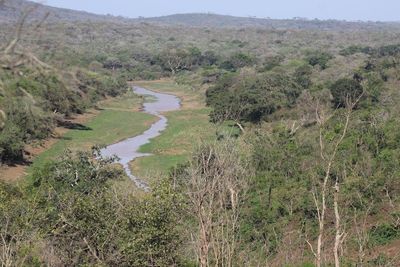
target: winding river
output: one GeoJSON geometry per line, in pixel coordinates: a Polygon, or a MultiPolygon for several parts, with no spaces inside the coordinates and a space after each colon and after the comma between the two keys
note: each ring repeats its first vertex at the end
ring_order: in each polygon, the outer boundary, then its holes
{"type": "Polygon", "coordinates": [[[150,140],[158,136],[166,129],[168,120],[163,114],[164,112],[176,110],[180,109],[180,99],[172,95],[162,93],[158,93],[139,87],[133,87],[134,92],[139,95],[152,97],[151,102],[145,102],[143,105],[142,112],[157,116],[159,120],[153,124],[152,124],[150,128],[142,134],[122,141],[118,143],[108,146],[100,151],[103,157],[117,156],[119,160],[118,161],[123,167],[126,173],[129,177],[136,185],[139,188],[145,191],[150,191],[150,188],[148,184],[134,175],[129,167],[129,163],[138,158],[152,155],[138,152],[141,146],[150,142],[150,140]]]}

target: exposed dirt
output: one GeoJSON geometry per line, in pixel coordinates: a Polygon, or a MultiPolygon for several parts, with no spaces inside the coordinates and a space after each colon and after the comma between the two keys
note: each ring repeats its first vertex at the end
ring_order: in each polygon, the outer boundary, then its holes
{"type": "MultiPolygon", "coordinates": [[[[0,166],[0,180],[8,182],[17,182],[26,175],[26,170],[34,159],[36,157],[47,150],[59,140],[65,133],[70,130],[66,127],[56,127],[51,137],[38,143],[28,144],[25,149],[25,162],[17,164],[0,166]]],[[[79,114],[65,120],[65,125],[78,124],[83,124],[87,122],[93,118],[101,112],[98,110],[92,109],[84,114],[79,114]]]]}
{"type": "Polygon", "coordinates": [[[392,266],[400,266],[400,240],[394,240],[388,244],[376,247],[373,250],[369,256],[372,260],[376,258],[380,255],[384,255],[390,259],[391,259],[392,266]]]}

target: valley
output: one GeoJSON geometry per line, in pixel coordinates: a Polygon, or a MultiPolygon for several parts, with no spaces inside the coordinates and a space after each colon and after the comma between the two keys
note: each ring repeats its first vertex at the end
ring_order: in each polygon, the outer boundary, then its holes
{"type": "Polygon", "coordinates": [[[156,17],[136,18],[94,14],[22,0],[0,0],[0,266],[181,266],[186,267],[293,266],[375,266],[396,267],[400,265],[400,89],[400,22],[351,21],[327,19],[277,19],[233,16],[194,12],[156,17]]]}

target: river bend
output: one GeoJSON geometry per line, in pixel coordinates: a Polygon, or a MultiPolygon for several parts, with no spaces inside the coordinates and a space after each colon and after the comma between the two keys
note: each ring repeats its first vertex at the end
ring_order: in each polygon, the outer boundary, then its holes
{"type": "Polygon", "coordinates": [[[152,97],[151,101],[143,103],[142,112],[157,116],[159,120],[153,124],[152,124],[150,128],[142,134],[131,138],[126,139],[118,143],[108,146],[100,151],[103,157],[118,156],[118,161],[123,167],[129,178],[135,183],[137,187],[145,191],[150,191],[150,188],[148,184],[133,174],[129,166],[129,163],[138,158],[152,155],[138,152],[140,147],[150,142],[150,140],[160,135],[166,129],[168,121],[166,117],[162,114],[165,112],[172,111],[180,109],[180,100],[178,97],[168,94],[154,92],[150,90],[139,87],[133,87],[134,92],[139,95],[152,97]]]}

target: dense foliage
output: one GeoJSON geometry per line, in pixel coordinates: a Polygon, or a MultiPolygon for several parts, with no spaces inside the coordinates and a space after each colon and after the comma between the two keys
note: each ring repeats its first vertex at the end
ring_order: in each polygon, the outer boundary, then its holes
{"type": "MultiPolygon", "coordinates": [[[[215,141],[198,146],[186,163],[173,169],[167,178],[155,177],[157,181],[150,193],[136,192],[111,159],[100,158],[98,150],[74,153],[66,151],[63,156],[33,170],[26,182],[16,185],[0,183],[0,263],[6,266],[277,266],[330,266],[338,256],[342,266],[399,266],[397,253],[400,236],[400,128],[399,113],[400,47],[398,43],[398,27],[388,24],[305,21],[269,21],[281,27],[266,27],[264,21],[244,20],[243,25],[264,25],[260,28],[182,27],[174,18],[191,25],[209,25],[201,15],[186,15],[159,19],[175,26],[152,25],[146,20],[135,21],[90,15],[90,23],[78,13],[66,19],[45,23],[39,39],[33,20],[26,24],[14,52],[0,51],[0,162],[7,165],[26,160],[25,147],[47,139],[67,119],[92,107],[103,98],[119,96],[127,91],[129,80],[172,78],[200,99],[205,98],[210,121],[216,124],[215,141]],[[241,129],[240,133],[231,130],[232,125],[241,129]]],[[[13,40],[15,25],[5,24],[0,29],[5,47],[13,40]]],[[[235,18],[225,18],[224,23],[237,25],[235,18]]]]}
{"type": "Polygon", "coordinates": [[[228,74],[221,78],[216,85],[208,90],[206,94],[207,98],[207,104],[213,108],[212,114],[210,115],[213,122],[217,122],[227,120],[231,120],[247,122],[259,122],[264,119],[269,115],[284,107],[290,107],[295,103],[302,90],[301,85],[297,84],[295,80],[289,76],[277,73],[267,73],[263,74],[249,73],[243,71],[242,73],[232,74],[228,74]]]}
{"type": "Polygon", "coordinates": [[[0,98],[0,109],[2,112],[2,124],[0,128],[0,162],[12,162],[24,160],[24,150],[26,144],[31,144],[37,141],[43,140],[51,135],[55,127],[65,119],[77,113],[83,113],[87,108],[92,107],[100,100],[107,96],[116,96],[125,93],[128,87],[125,79],[117,76],[115,77],[102,73],[92,73],[87,71],[65,72],[61,72],[57,74],[53,72],[46,73],[42,73],[33,67],[28,68],[25,66],[19,70],[20,72],[16,74],[7,70],[0,70],[0,77],[3,81],[3,92],[0,98]]]}
{"type": "Polygon", "coordinates": [[[171,184],[166,181],[156,188],[151,195],[141,199],[125,193],[112,190],[113,181],[120,179],[121,173],[108,164],[113,160],[100,158],[96,148],[93,155],[85,152],[74,155],[67,151],[63,157],[35,171],[32,175],[30,184],[23,188],[18,188],[0,183],[1,210],[0,215],[0,235],[7,238],[0,242],[1,246],[10,246],[9,255],[3,255],[15,265],[26,261],[23,265],[35,266],[39,264],[65,266],[88,265],[126,266],[163,266],[176,264],[179,260],[178,249],[182,241],[175,227],[179,218],[177,214],[181,208],[178,195],[171,192],[171,184]],[[97,160],[92,159],[95,155],[97,160]]]}

